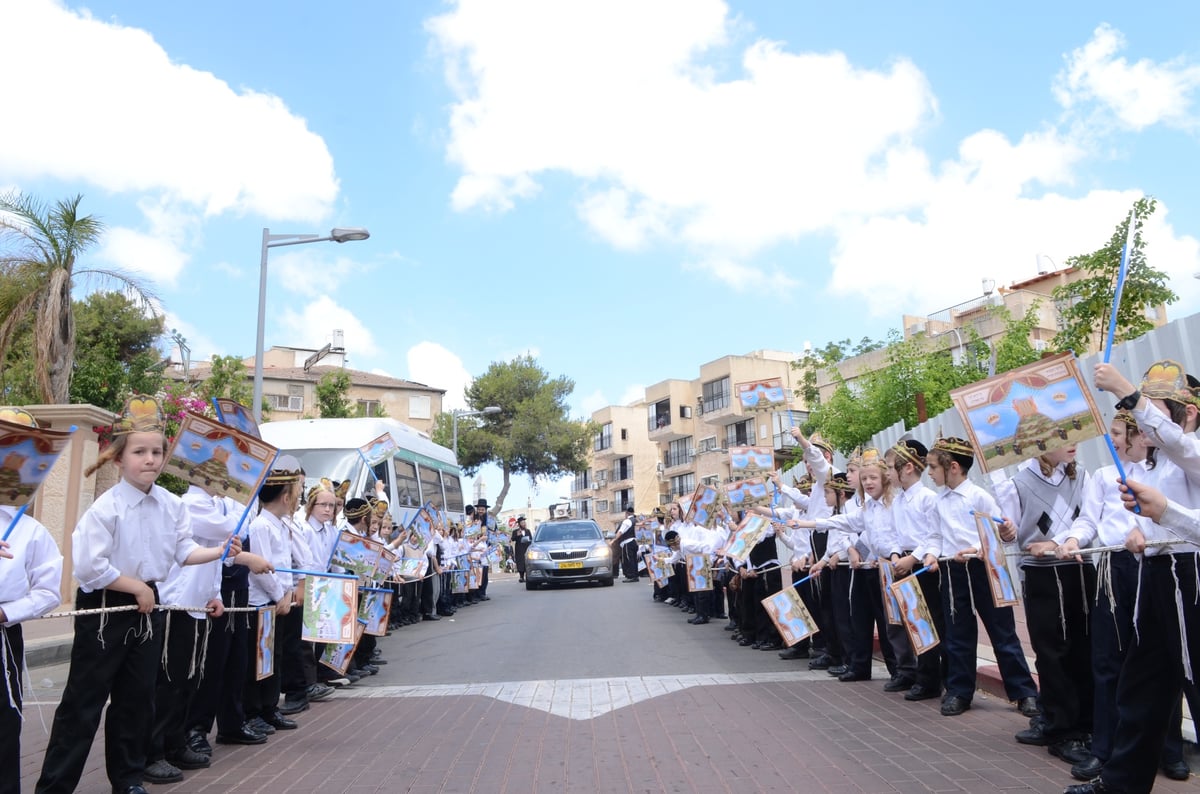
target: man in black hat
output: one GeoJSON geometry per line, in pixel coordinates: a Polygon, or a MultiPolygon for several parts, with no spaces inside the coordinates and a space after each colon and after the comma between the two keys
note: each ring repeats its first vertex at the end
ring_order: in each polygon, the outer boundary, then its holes
{"type": "Polygon", "coordinates": [[[511,534],[511,540],[513,545],[515,565],[519,576],[519,582],[524,582],[526,568],[525,553],[532,541],[532,534],[526,524],[526,516],[520,514],[517,519],[517,526],[511,534]]]}
{"type": "Polygon", "coordinates": [[[620,560],[624,573],[624,582],[639,582],[637,563],[637,546],[635,538],[636,521],[634,507],[628,506],[625,511],[625,518],[617,530],[616,542],[619,546],[620,560]]]}
{"type": "Polygon", "coordinates": [[[489,513],[489,506],[486,498],[480,498],[475,505],[475,516],[481,527],[481,536],[486,544],[482,566],[482,571],[480,583],[477,593],[477,600],[482,601],[491,600],[487,593],[490,563],[488,557],[492,549],[493,542],[492,534],[496,527],[495,520],[489,513]]]}

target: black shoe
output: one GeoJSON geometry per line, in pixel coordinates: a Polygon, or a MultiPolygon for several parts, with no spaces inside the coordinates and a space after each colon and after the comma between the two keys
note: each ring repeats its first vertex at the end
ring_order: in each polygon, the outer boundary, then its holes
{"type": "Polygon", "coordinates": [[[710,618],[706,616],[697,615],[692,619],[687,622],[697,625],[701,625],[706,624],[710,622],[710,618]]]}
{"type": "Polygon", "coordinates": [[[908,692],[904,696],[904,700],[914,702],[937,698],[941,695],[940,689],[928,688],[918,684],[914,684],[908,692]]]}
{"type": "Polygon", "coordinates": [[[1091,757],[1087,745],[1079,739],[1067,739],[1047,746],[1048,753],[1071,764],[1082,763],[1091,757]]]}
{"type": "Polygon", "coordinates": [[[430,614],[426,614],[422,616],[422,620],[429,621],[436,621],[442,619],[438,615],[430,614]]]}
{"type": "Polygon", "coordinates": [[[185,770],[191,770],[208,768],[210,765],[210,755],[202,754],[195,751],[185,746],[184,748],[173,754],[167,759],[171,764],[180,769],[185,770]]]}
{"type": "Polygon", "coordinates": [[[894,676],[884,685],[883,690],[886,692],[897,692],[911,689],[914,684],[913,680],[906,677],[894,676]]]}
{"type": "Polygon", "coordinates": [[[753,640],[747,637],[742,637],[738,642],[738,646],[746,647],[751,646],[755,644],[753,640]]]}
{"type": "Polygon", "coordinates": [[[307,687],[305,694],[306,698],[309,702],[320,702],[329,698],[334,694],[335,688],[331,685],[327,685],[319,683],[315,683],[307,687]]]}
{"type": "Polygon", "coordinates": [[[1097,779],[1086,783],[1078,784],[1069,786],[1064,790],[1064,794],[1125,794],[1120,790],[1104,784],[1101,780],[1097,779]]]}
{"type": "Polygon", "coordinates": [[[971,707],[970,701],[964,698],[957,696],[948,696],[943,699],[940,709],[940,713],[944,716],[957,716],[962,714],[971,707]]]}
{"type": "Polygon", "coordinates": [[[780,651],[783,647],[781,642],[772,639],[771,641],[760,643],[758,650],[763,651],[780,651]]]}
{"type": "Polygon", "coordinates": [[[804,659],[809,657],[809,651],[799,645],[795,645],[777,654],[781,659],[788,660],[804,659]]]}
{"type": "Polygon", "coordinates": [[[724,613],[720,613],[713,616],[716,619],[723,620],[727,620],[728,616],[724,613]]]}
{"type": "Polygon", "coordinates": [[[842,665],[831,666],[825,669],[830,676],[838,677],[850,671],[849,665],[842,664],[842,665]]]}
{"type": "Polygon", "coordinates": [[[309,709],[309,702],[305,699],[291,699],[285,698],[284,703],[278,708],[278,712],[282,715],[290,715],[300,713],[309,709]]]}
{"type": "Polygon", "coordinates": [[[376,675],[379,671],[379,667],[373,663],[362,665],[359,668],[360,671],[370,675],[376,675]]]}
{"type": "Polygon", "coordinates": [[[227,734],[219,733],[215,736],[217,744],[238,745],[259,745],[267,742],[267,736],[261,733],[255,731],[245,725],[241,729],[236,732],[227,734]]]}
{"type": "Polygon", "coordinates": [[[143,778],[150,783],[159,784],[166,784],[178,782],[183,779],[183,773],[176,767],[168,762],[164,759],[160,759],[146,765],[143,771],[143,778]]]}
{"type": "Polygon", "coordinates": [[[1019,731],[1015,736],[1016,741],[1022,744],[1036,746],[1048,746],[1052,744],[1051,740],[1046,737],[1041,722],[1035,724],[1031,724],[1029,728],[1019,731]]]}
{"type": "Polygon", "coordinates": [[[490,596],[483,595],[477,600],[480,601],[491,601],[490,596]]]}
{"type": "Polygon", "coordinates": [[[1167,762],[1162,764],[1160,768],[1164,776],[1172,780],[1181,781],[1187,781],[1190,777],[1190,769],[1187,763],[1182,760],[1174,762],[1167,762]]]}
{"type": "Polygon", "coordinates": [[[285,717],[277,710],[263,718],[266,723],[278,730],[293,730],[298,727],[298,723],[285,717]]]}
{"type": "Polygon", "coordinates": [[[148,794],[147,790],[140,784],[135,784],[120,790],[120,794],[148,794]]]}
{"type": "Polygon", "coordinates": [[[525,580],[524,576],[522,575],[518,578],[519,583],[523,583],[525,580]]]}
{"type": "Polygon", "coordinates": [[[1036,697],[1030,696],[1019,699],[1016,705],[1019,712],[1026,717],[1034,717],[1040,715],[1042,712],[1036,697]]]}
{"type": "Polygon", "coordinates": [[[729,622],[722,628],[726,631],[732,632],[737,630],[737,623],[729,622]]]}
{"type": "Polygon", "coordinates": [[[809,670],[826,670],[833,666],[833,659],[826,654],[822,654],[814,658],[809,661],[809,670]]]}
{"type": "Polygon", "coordinates": [[[863,674],[848,670],[848,671],[838,676],[838,680],[842,682],[853,682],[857,681],[870,680],[871,676],[869,673],[863,674]]]}
{"type": "Polygon", "coordinates": [[[640,581],[636,578],[627,577],[621,580],[624,583],[635,583],[640,581]]]}
{"type": "Polygon", "coordinates": [[[1103,769],[1103,762],[1099,759],[1093,756],[1089,756],[1089,758],[1081,762],[1072,765],[1070,773],[1073,778],[1083,781],[1090,781],[1099,777],[1103,769]]]}
{"type": "MultiPolygon", "coordinates": [[[[445,617],[449,617],[456,613],[452,611],[447,610],[445,611],[438,611],[437,616],[445,617]]],[[[427,619],[439,619],[435,617],[431,617],[427,619]]]]}
{"type": "Polygon", "coordinates": [[[213,749],[207,738],[206,734],[197,729],[188,732],[186,739],[186,746],[193,751],[200,754],[211,756],[213,753],[213,749]]]}
{"type": "Polygon", "coordinates": [[[273,735],[276,731],[275,727],[268,723],[261,717],[255,717],[247,722],[246,725],[250,730],[268,736],[273,735]]]}

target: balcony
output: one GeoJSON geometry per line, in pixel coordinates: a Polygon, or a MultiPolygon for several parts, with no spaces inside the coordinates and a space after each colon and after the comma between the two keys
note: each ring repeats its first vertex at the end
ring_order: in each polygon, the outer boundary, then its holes
{"type": "Polygon", "coordinates": [[[702,416],[702,421],[709,424],[726,424],[730,419],[741,418],[742,414],[739,404],[732,397],[731,392],[725,392],[698,400],[698,406],[702,416]]]}

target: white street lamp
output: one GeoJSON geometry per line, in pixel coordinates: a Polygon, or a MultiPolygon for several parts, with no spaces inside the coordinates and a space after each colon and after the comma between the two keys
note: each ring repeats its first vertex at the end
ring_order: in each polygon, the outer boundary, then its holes
{"type": "Polygon", "coordinates": [[[501,412],[501,408],[497,406],[488,406],[481,410],[471,411],[459,409],[455,409],[451,411],[452,417],[452,447],[457,463],[458,418],[467,416],[490,415],[496,414],[501,412]]]}
{"type": "Polygon", "coordinates": [[[365,240],[370,237],[368,230],[362,227],[334,227],[326,237],[316,234],[271,234],[268,228],[263,228],[260,271],[260,284],[253,386],[252,413],[257,424],[261,422],[263,390],[263,364],[268,254],[269,248],[328,241],[340,243],[365,240]]]}
{"type": "Polygon", "coordinates": [[[952,327],[933,335],[934,339],[948,334],[953,333],[957,341],[957,355],[952,355],[953,364],[961,364],[965,357],[965,348],[961,334],[957,327],[952,327]]]}

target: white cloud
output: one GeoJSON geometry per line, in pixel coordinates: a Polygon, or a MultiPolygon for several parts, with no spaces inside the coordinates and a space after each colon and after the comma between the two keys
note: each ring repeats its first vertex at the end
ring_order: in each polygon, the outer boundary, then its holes
{"type": "Polygon", "coordinates": [[[245,270],[224,260],[216,262],[213,266],[213,269],[234,279],[240,279],[246,276],[245,270]]]}
{"type": "Polygon", "coordinates": [[[315,349],[319,349],[330,340],[333,329],[344,330],[346,352],[352,366],[361,361],[361,357],[371,357],[377,355],[379,350],[372,334],[353,311],[339,305],[327,295],[321,295],[297,312],[287,307],[277,316],[279,329],[285,338],[267,343],[315,349]]]}
{"type": "Polygon", "coordinates": [[[626,387],[617,404],[620,405],[627,405],[644,399],[646,386],[643,384],[633,384],[626,387]]]}
{"type": "Polygon", "coordinates": [[[133,275],[141,275],[163,283],[173,285],[191,257],[182,251],[170,240],[150,235],[129,228],[117,227],[108,230],[96,255],[101,260],[108,262],[133,275]]]}
{"type": "Polygon", "coordinates": [[[703,272],[737,293],[768,293],[778,299],[786,299],[790,293],[799,286],[799,282],[778,269],[768,270],[752,267],[735,260],[723,258],[714,258],[684,264],[684,270],[703,272]]]}
{"type": "Polygon", "coordinates": [[[1123,33],[1104,23],[1095,29],[1091,40],[1065,57],[1066,65],[1056,78],[1054,85],[1055,96],[1065,108],[1071,109],[1092,100],[1116,116],[1124,126],[1137,130],[1159,123],[1177,127],[1196,128],[1198,120],[1192,109],[1192,97],[1200,86],[1200,66],[1180,59],[1159,63],[1146,59],[1131,63],[1117,54],[1128,47],[1123,33]]]}
{"type": "Polygon", "coordinates": [[[581,395],[577,400],[579,415],[585,418],[590,418],[593,413],[605,407],[610,404],[601,390],[597,389],[587,395],[581,395]]]}
{"type": "Polygon", "coordinates": [[[448,411],[453,409],[466,407],[464,392],[473,379],[458,356],[438,343],[430,341],[422,341],[411,347],[407,353],[408,378],[414,381],[445,390],[443,402],[443,410],[448,411]]]}
{"type": "Polygon", "coordinates": [[[0,68],[9,75],[24,74],[36,63],[36,78],[5,81],[5,106],[19,109],[21,119],[59,119],[49,124],[7,123],[0,127],[0,173],[17,178],[50,176],[68,182],[87,182],[112,192],[156,192],[209,214],[252,212],[272,219],[323,220],[329,213],[339,190],[331,156],[322,138],[308,129],[305,120],[292,113],[278,97],[249,90],[236,91],[216,76],[176,62],[146,31],[98,20],[85,11],[72,12],[53,0],[30,0],[18,3],[0,3],[0,68]],[[69,97],[69,115],[63,116],[64,97],[69,97]],[[79,120],[85,120],[86,134],[82,134],[79,120]]]}
{"type": "Polygon", "coordinates": [[[315,296],[336,290],[339,285],[346,283],[351,276],[364,270],[363,266],[352,259],[344,256],[329,256],[316,245],[302,247],[280,255],[273,255],[269,262],[269,269],[277,276],[287,290],[310,296],[315,296]]]}
{"type": "Polygon", "coordinates": [[[842,217],[911,207],[929,182],[924,154],[911,148],[910,138],[936,115],[936,103],[924,76],[908,61],[898,60],[878,70],[856,68],[842,53],[790,53],[778,42],[756,40],[741,53],[741,75],[721,82],[704,61],[723,52],[735,23],[723,2],[617,2],[571,4],[530,0],[515,7],[467,1],[427,24],[444,58],[446,78],[460,100],[452,110],[446,156],[463,170],[452,200],[455,208],[504,210],[536,191],[537,180],[557,171],[574,175],[582,184],[577,213],[595,233],[619,249],[636,249],[662,239],[700,252],[719,281],[779,282],[777,275],[756,273],[746,259],[765,248],[826,227],[842,217]]]}
{"type": "MultiPolygon", "coordinates": [[[[185,343],[190,350],[190,359],[192,365],[209,363],[213,355],[238,355],[244,357],[253,356],[253,350],[226,352],[193,324],[172,312],[166,312],[164,316],[164,329],[168,335],[176,330],[184,339],[185,343]]],[[[169,348],[172,359],[178,361],[180,352],[174,341],[168,336],[165,343],[169,348]]]]}

